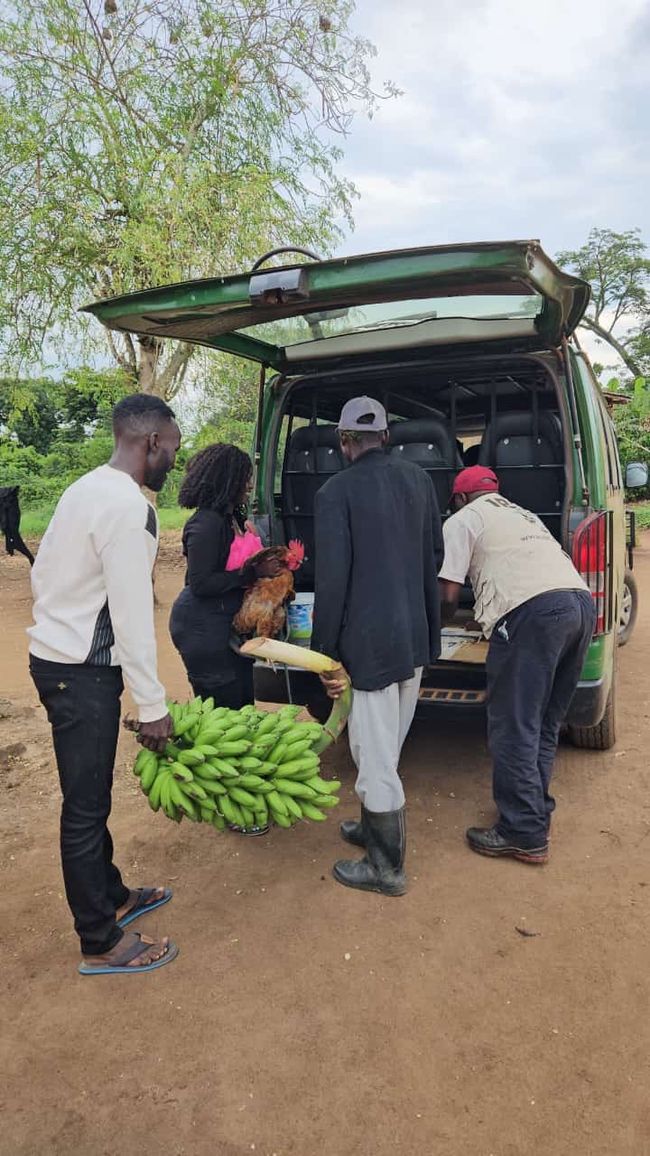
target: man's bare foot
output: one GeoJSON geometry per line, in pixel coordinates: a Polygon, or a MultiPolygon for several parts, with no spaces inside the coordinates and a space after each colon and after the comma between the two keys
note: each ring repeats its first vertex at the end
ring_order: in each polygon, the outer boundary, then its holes
{"type": "MultiPolygon", "coordinates": [[[[140,898],[140,889],[130,890],[128,899],[125,904],[116,910],[116,920],[118,922],[135,908],[140,898]]],[[[142,913],[150,906],[158,902],[164,897],[165,891],[165,887],[159,887],[151,890],[142,908],[142,913]]]]}
{"type": "Polygon", "coordinates": [[[102,955],[82,957],[83,964],[88,968],[109,966],[114,967],[135,968],[142,967],[157,961],[167,954],[169,950],[169,937],[163,937],[160,941],[155,941],[134,932],[125,932],[119,942],[108,952],[102,955]]]}

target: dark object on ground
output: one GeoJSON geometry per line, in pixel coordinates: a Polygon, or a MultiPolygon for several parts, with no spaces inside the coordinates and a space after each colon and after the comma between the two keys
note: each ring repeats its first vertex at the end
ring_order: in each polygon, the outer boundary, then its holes
{"type": "Polygon", "coordinates": [[[486,828],[469,827],[466,832],[466,838],[472,850],[480,854],[492,857],[511,857],[525,863],[536,865],[543,865],[548,861],[549,851],[547,842],[540,846],[535,848],[522,847],[501,835],[496,827],[486,828]]]}
{"type": "Polygon", "coordinates": [[[0,531],[4,534],[6,551],[11,557],[17,551],[27,557],[31,566],[34,562],[34,557],[20,535],[20,525],[19,486],[12,487],[0,487],[0,531]]]}
{"type": "Polygon", "coordinates": [[[359,836],[363,836],[366,855],[360,860],[339,860],[334,865],[333,874],[336,881],[346,886],[362,890],[375,891],[388,896],[402,896],[408,888],[404,867],[406,848],[405,808],[390,812],[371,812],[362,806],[359,836]]]}

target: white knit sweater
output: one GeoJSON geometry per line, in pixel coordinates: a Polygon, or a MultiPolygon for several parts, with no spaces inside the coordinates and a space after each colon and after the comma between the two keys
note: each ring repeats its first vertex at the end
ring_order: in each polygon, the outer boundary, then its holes
{"type": "Polygon", "coordinates": [[[140,721],[152,721],[166,714],[165,690],[157,678],[156,638],[154,628],[152,572],[158,545],[158,523],[156,513],[129,475],[106,464],[77,480],[63,493],[40,547],[32,572],[33,610],[34,624],[29,630],[31,655],[57,663],[121,666],[126,682],[137,705],[140,721]]]}

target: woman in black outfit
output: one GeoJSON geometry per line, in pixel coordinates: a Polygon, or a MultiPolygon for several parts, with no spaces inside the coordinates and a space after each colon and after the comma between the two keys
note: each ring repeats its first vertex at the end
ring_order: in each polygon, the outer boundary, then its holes
{"type": "Polygon", "coordinates": [[[276,576],[280,567],[278,560],[246,561],[237,569],[226,569],[230,558],[254,553],[261,548],[261,543],[246,522],[246,505],[251,486],[252,468],[250,457],[235,446],[216,444],[203,449],[189,461],[179,495],[179,505],[196,510],[186,523],[183,533],[183,552],[187,560],[185,584],[172,609],[170,621],[171,637],[184,663],[195,695],[214,698],[216,705],[238,709],[254,700],[252,662],[237,655],[230,647],[232,620],[240,608],[245,590],[259,578],[276,576]]]}

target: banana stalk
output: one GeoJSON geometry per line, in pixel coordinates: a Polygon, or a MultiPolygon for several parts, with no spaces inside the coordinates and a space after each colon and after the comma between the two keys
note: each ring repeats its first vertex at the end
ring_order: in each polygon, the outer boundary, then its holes
{"type": "MultiPolygon", "coordinates": [[[[258,658],[272,665],[277,664],[297,667],[317,674],[343,672],[342,666],[327,656],[303,647],[297,646],[274,639],[262,638],[254,638],[242,644],[240,651],[242,655],[252,658],[258,658]]],[[[352,689],[349,684],[347,689],[334,701],[330,715],[323,729],[323,736],[313,748],[315,752],[319,754],[330,745],[338,740],[346,726],[352,703],[352,689]]]]}

